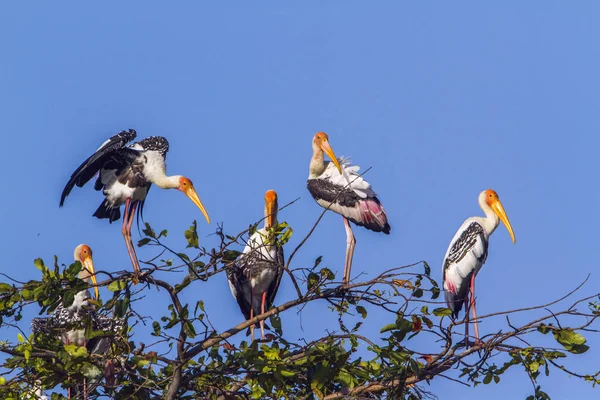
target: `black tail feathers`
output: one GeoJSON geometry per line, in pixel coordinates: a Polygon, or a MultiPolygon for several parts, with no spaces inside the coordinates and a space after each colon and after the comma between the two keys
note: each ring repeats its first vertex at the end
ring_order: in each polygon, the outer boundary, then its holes
{"type": "Polygon", "coordinates": [[[114,221],[119,220],[121,215],[120,211],[120,207],[112,207],[106,198],[92,216],[102,219],[109,219],[110,224],[114,221]]]}

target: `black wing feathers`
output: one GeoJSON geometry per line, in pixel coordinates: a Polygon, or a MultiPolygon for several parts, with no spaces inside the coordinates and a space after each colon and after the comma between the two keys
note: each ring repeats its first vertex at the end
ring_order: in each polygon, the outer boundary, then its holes
{"type": "MultiPolygon", "coordinates": [[[[65,200],[75,185],[81,187],[91,179],[104,165],[110,155],[114,152],[125,148],[126,144],[134,139],[138,133],[133,129],[120,132],[112,137],[99,149],[79,166],[72,175],[64,189],[61,196],[60,206],[63,206],[65,200]]],[[[98,188],[98,183],[96,183],[95,188],[98,188]]]]}

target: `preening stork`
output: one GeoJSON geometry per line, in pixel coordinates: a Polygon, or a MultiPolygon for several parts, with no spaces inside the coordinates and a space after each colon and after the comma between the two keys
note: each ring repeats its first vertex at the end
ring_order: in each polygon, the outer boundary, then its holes
{"type": "MultiPolygon", "coordinates": [[[[265,196],[265,222],[264,227],[255,231],[248,241],[243,252],[232,267],[227,272],[228,281],[233,296],[237,301],[244,316],[247,320],[268,310],[272,305],[278,289],[283,272],[284,259],[283,248],[276,245],[271,228],[277,225],[277,216],[278,206],[276,191],[268,190],[265,196]]],[[[261,339],[265,340],[264,327],[264,321],[260,321],[261,339]]],[[[251,337],[254,341],[254,324],[251,328],[251,337]]]]}
{"type": "Polygon", "coordinates": [[[328,135],[323,132],[318,132],[312,140],[313,154],[310,164],[307,188],[318,204],[339,214],[343,217],[344,224],[347,236],[347,245],[343,281],[346,285],[350,280],[351,267],[356,240],[353,234],[349,221],[373,231],[389,234],[391,229],[384,208],[369,183],[362,178],[359,173],[359,166],[352,166],[347,158],[337,159],[329,143],[328,135]],[[328,155],[332,162],[324,161],[324,152],[328,155]]]}
{"type": "Polygon", "coordinates": [[[210,219],[190,179],[180,175],[167,176],[165,160],[169,147],[168,141],[163,137],[153,136],[127,146],[137,135],[135,130],[131,129],[126,131],[122,131],[109,139],[91,156],[80,165],[71,176],[61,195],[60,206],[64,205],[65,200],[75,185],[82,187],[98,173],[94,188],[103,191],[105,199],[93,215],[99,219],[106,218],[111,223],[119,219],[121,205],[125,205],[123,220],[122,232],[135,273],[140,273],[139,263],[131,239],[131,228],[136,210],[141,217],[145,200],[149,189],[152,184],[164,189],[176,189],[182,192],[192,200],[199,208],[209,224],[210,219]]]}
{"type": "MultiPolygon", "coordinates": [[[[453,318],[457,318],[460,311],[470,295],[470,301],[467,305],[466,316],[468,320],[469,309],[472,309],[476,340],[479,341],[479,334],[475,303],[475,278],[487,258],[490,235],[495,231],[501,220],[509,232],[513,243],[516,243],[514,232],[503,206],[495,190],[488,189],[480,193],[478,202],[487,217],[471,217],[466,220],[454,236],[449,246],[443,261],[443,283],[447,305],[452,311],[453,318]]],[[[468,323],[467,321],[465,342],[468,343],[468,323]]]]}
{"type": "MultiPolygon", "coordinates": [[[[121,333],[125,322],[123,318],[112,318],[98,315],[93,309],[89,301],[93,297],[88,289],[78,292],[74,297],[73,303],[66,308],[61,301],[51,317],[40,317],[32,319],[31,325],[34,336],[42,335],[49,336],[60,334],[61,340],[65,345],[74,344],[87,347],[89,354],[104,354],[110,347],[110,337],[96,337],[88,341],[85,335],[85,330],[82,326],[87,318],[91,321],[93,330],[106,331],[113,334],[121,333]]],[[[91,247],[81,243],[74,251],[74,259],[82,264],[82,268],[78,275],[81,280],[96,285],[96,280],[91,247]]],[[[86,397],[87,390],[85,378],[83,384],[84,399],[86,397]]],[[[94,286],[95,299],[99,297],[98,287],[94,286]]],[[[69,397],[72,393],[68,389],[69,397]]]]}

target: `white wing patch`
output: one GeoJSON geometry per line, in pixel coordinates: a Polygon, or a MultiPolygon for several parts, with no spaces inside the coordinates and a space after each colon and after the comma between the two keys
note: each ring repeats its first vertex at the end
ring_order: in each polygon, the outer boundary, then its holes
{"type": "Polygon", "coordinates": [[[359,174],[360,167],[351,165],[350,157],[339,157],[338,159],[344,175],[341,175],[333,162],[329,162],[324,173],[318,178],[327,180],[336,185],[346,187],[350,181],[350,188],[362,199],[369,197],[375,197],[376,193],[372,190],[371,185],[359,174]]]}

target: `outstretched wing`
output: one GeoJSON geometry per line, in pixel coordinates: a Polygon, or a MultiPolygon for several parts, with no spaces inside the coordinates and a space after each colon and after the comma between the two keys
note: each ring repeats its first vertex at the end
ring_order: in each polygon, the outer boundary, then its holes
{"type": "Polygon", "coordinates": [[[446,300],[449,307],[453,312],[454,317],[458,316],[466,297],[471,277],[479,272],[487,257],[488,245],[488,240],[485,235],[483,227],[477,222],[467,222],[459,229],[449,247],[443,263],[443,277],[446,300]]]}
{"type": "Polygon", "coordinates": [[[137,134],[134,129],[124,130],[109,139],[91,156],[80,165],[71,176],[62,193],[61,197],[60,206],[63,206],[65,200],[75,185],[81,187],[85,184],[100,171],[106,162],[117,152],[128,152],[139,153],[135,150],[125,147],[127,143],[135,139],[137,134]]]}

